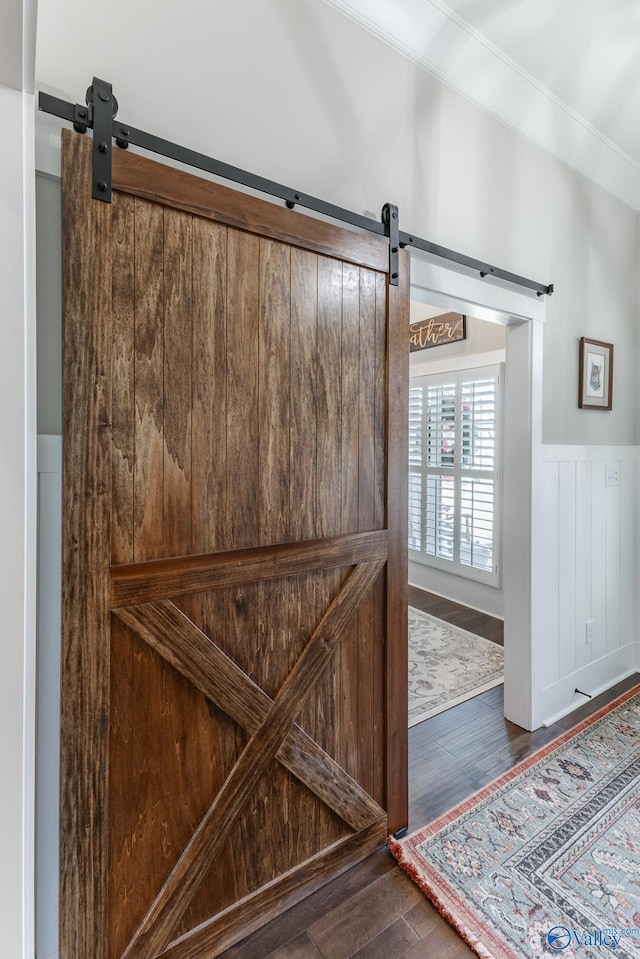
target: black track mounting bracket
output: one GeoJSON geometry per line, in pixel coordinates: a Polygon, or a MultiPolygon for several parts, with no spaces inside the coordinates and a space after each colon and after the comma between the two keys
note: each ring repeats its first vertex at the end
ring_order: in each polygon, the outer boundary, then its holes
{"type": "Polygon", "coordinates": [[[93,183],[92,198],[111,203],[112,193],[113,118],[117,115],[118,105],[113,93],[111,84],[94,77],[92,86],[88,88],[86,95],[86,108],[76,105],[75,109],[74,128],[79,132],[86,132],[87,127],[93,128],[93,183]]]}
{"type": "Polygon", "coordinates": [[[391,285],[397,286],[399,279],[399,250],[400,246],[399,237],[399,220],[398,207],[387,202],[383,207],[381,216],[381,220],[385,229],[385,234],[389,239],[389,281],[391,285]]]}

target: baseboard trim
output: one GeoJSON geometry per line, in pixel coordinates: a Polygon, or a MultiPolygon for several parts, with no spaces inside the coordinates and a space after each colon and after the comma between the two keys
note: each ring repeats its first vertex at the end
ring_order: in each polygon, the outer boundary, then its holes
{"type": "Polygon", "coordinates": [[[587,665],[542,690],[542,704],[543,726],[548,727],[572,712],[587,701],[583,695],[575,692],[576,688],[594,697],[607,690],[617,683],[637,671],[636,658],[636,643],[632,643],[607,655],[587,665]]]}
{"type": "Polygon", "coordinates": [[[416,583],[409,581],[408,585],[422,591],[439,597],[460,606],[470,609],[499,621],[504,622],[504,617],[471,604],[451,597],[431,588],[428,589],[416,583]]]}

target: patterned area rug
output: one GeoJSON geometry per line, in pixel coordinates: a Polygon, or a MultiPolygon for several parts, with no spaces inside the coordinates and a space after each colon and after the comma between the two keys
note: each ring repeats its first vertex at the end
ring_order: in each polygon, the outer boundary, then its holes
{"type": "Polygon", "coordinates": [[[503,682],[503,648],[497,644],[413,608],[409,606],[409,727],[428,718],[503,682]]]}
{"type": "Polygon", "coordinates": [[[627,959],[640,956],[640,689],[639,685],[434,822],[401,841],[390,839],[390,848],[402,866],[473,949],[484,959],[544,959],[554,955],[572,959],[602,959],[606,955],[627,959]]]}

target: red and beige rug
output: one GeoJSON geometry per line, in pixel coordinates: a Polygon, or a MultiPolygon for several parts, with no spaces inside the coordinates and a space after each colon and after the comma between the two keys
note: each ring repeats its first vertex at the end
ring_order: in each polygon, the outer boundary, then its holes
{"type": "Polygon", "coordinates": [[[503,682],[504,660],[503,648],[497,644],[409,606],[409,727],[413,726],[449,708],[498,685],[503,682]]]}
{"type": "Polygon", "coordinates": [[[567,959],[640,958],[640,685],[530,757],[439,819],[400,841],[389,839],[390,847],[398,862],[466,941],[483,959],[541,959],[559,955],[567,959]]]}

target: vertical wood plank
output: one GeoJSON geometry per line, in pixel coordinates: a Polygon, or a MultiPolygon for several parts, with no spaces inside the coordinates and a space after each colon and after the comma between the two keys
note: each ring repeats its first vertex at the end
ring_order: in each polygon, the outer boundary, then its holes
{"type": "MultiPolygon", "coordinates": [[[[198,778],[198,770],[189,768],[188,743],[196,738],[198,731],[195,726],[197,691],[167,664],[163,664],[162,675],[160,721],[154,733],[161,743],[162,812],[162,847],[165,859],[173,866],[186,846],[193,833],[192,820],[193,803],[199,798],[191,793],[192,778],[196,786],[198,778]]],[[[174,932],[179,933],[188,931],[183,921],[174,932]]]]}
{"type": "Polygon", "coordinates": [[[576,463],[576,598],[575,631],[576,670],[592,661],[592,646],[585,643],[585,622],[592,618],[592,531],[591,527],[592,519],[591,503],[592,499],[592,480],[591,463],[586,461],[576,463]]]}
{"type": "Polygon", "coordinates": [[[114,192],[112,204],[112,306],[113,316],[112,397],[112,543],[111,556],[113,564],[133,562],[134,553],[133,534],[135,439],[135,385],[134,372],[135,332],[134,267],[135,245],[135,220],[133,199],[114,192]]]}
{"type": "Polygon", "coordinates": [[[559,678],[567,676],[576,670],[575,626],[576,592],[576,462],[560,462],[559,467],[559,503],[558,507],[559,541],[558,594],[559,605],[558,626],[559,650],[559,678]]]}
{"type": "Polygon", "coordinates": [[[539,573],[541,595],[545,595],[545,603],[536,605],[532,611],[532,618],[535,619],[534,632],[541,646],[540,661],[544,663],[544,685],[550,685],[559,679],[559,638],[558,634],[559,606],[558,586],[559,580],[559,485],[558,462],[546,462],[541,465],[538,473],[539,479],[539,496],[544,505],[544,509],[538,534],[545,545],[545,563],[539,573]]]}
{"type": "MultiPolygon", "coordinates": [[[[387,372],[386,351],[387,315],[386,278],[384,274],[376,274],[375,359],[375,382],[374,399],[375,407],[374,510],[373,529],[381,529],[385,527],[386,471],[386,436],[387,418],[386,414],[387,372]]],[[[373,698],[377,706],[374,719],[374,797],[383,808],[386,802],[385,789],[385,717],[379,705],[385,702],[385,658],[386,650],[385,607],[385,578],[382,574],[373,586],[375,609],[373,630],[376,652],[373,682],[373,698]]]]}
{"type": "MultiPolygon", "coordinates": [[[[227,633],[220,645],[248,676],[257,681],[261,653],[258,637],[259,626],[258,621],[257,585],[253,584],[239,589],[224,590],[227,596],[227,633]]],[[[235,838],[242,837],[242,841],[234,843],[235,862],[234,867],[236,888],[239,897],[247,895],[251,890],[259,856],[256,849],[255,834],[261,811],[255,794],[245,808],[235,838]]]]}
{"type": "Polygon", "coordinates": [[[342,434],[341,439],[341,533],[359,531],[359,429],[360,361],[360,269],[350,264],[343,264],[342,300],[341,377],[336,385],[341,387],[342,434]]]}
{"type": "MultiPolygon", "coordinates": [[[[359,356],[360,346],[360,269],[355,266],[344,263],[342,288],[341,385],[342,434],[341,455],[341,529],[343,533],[359,530],[359,406],[360,374],[359,356]]],[[[349,774],[358,780],[360,772],[360,727],[358,706],[359,668],[359,646],[358,615],[345,631],[340,646],[340,733],[341,747],[337,757],[349,774]]]]}
{"type": "MultiPolygon", "coordinates": [[[[604,486],[606,534],[606,600],[605,649],[607,654],[621,647],[621,486],[604,486]]],[[[618,460],[612,466],[617,469],[619,479],[621,475],[621,464],[618,460]]],[[[609,470],[610,463],[605,465],[605,473],[609,470]]]]}
{"type": "Polygon", "coordinates": [[[129,800],[131,804],[133,823],[132,843],[134,882],[130,891],[128,907],[129,937],[134,932],[171,868],[171,860],[167,858],[163,826],[166,819],[162,762],[162,710],[164,665],[157,655],[140,639],[133,636],[132,768],[129,800]]]}
{"type": "Polygon", "coordinates": [[[386,696],[386,747],[387,791],[386,804],[389,832],[394,833],[408,825],[408,609],[407,594],[408,572],[407,526],[408,494],[408,407],[409,351],[406,334],[409,314],[409,254],[405,251],[400,254],[400,274],[398,286],[387,285],[388,309],[387,350],[387,498],[388,556],[386,582],[387,597],[386,696]]]}
{"type": "Polygon", "coordinates": [[[375,429],[374,522],[374,529],[384,529],[386,518],[386,472],[387,426],[387,347],[386,343],[387,329],[387,311],[386,278],[384,274],[376,274],[375,358],[376,363],[375,376],[375,429]]]}
{"type": "Polygon", "coordinates": [[[108,943],[108,840],[107,789],[109,718],[109,635],[110,603],[109,564],[111,548],[110,512],[111,458],[110,424],[111,368],[111,205],[91,200],[91,142],[63,130],[63,225],[62,248],[63,276],[63,550],[61,740],[60,953],[63,958],[81,956],[107,957],[108,943]]]}
{"type": "MultiPolygon", "coordinates": [[[[317,534],[321,537],[341,533],[342,445],[342,415],[341,392],[342,368],[342,323],[343,265],[339,262],[320,255],[318,262],[317,385],[317,515],[317,534]]],[[[329,665],[318,682],[316,702],[318,741],[329,754],[341,761],[345,738],[340,727],[341,671],[341,646],[336,649],[329,665]]],[[[326,610],[341,581],[341,571],[334,570],[319,579],[318,602],[326,610]]]]}
{"type": "Polygon", "coordinates": [[[135,198],[135,300],[136,306],[135,329],[135,403],[136,407],[134,499],[134,557],[137,562],[162,556],[163,532],[164,428],[163,383],[164,350],[163,333],[164,266],[163,261],[163,210],[154,204],[135,198]]]}
{"type": "Polygon", "coordinates": [[[193,334],[192,303],[192,217],[166,208],[164,214],[164,440],[164,479],[163,556],[185,555],[192,551],[192,440],[191,433],[193,334]]]}
{"type": "Polygon", "coordinates": [[[376,439],[376,380],[378,373],[376,362],[376,274],[366,270],[360,270],[359,321],[359,363],[360,367],[358,399],[358,488],[358,529],[362,531],[374,529],[376,502],[375,469],[376,439]]]}
{"type": "MultiPolygon", "coordinates": [[[[373,529],[375,509],[374,467],[375,459],[375,391],[376,369],[375,344],[376,309],[376,277],[373,272],[362,269],[360,273],[359,312],[359,363],[358,422],[358,528],[363,531],[373,529]]],[[[374,587],[362,603],[357,616],[358,642],[358,745],[359,757],[358,780],[371,795],[375,789],[375,715],[377,706],[374,700],[374,682],[377,654],[374,631],[375,591],[374,587]]]]}
{"type": "Polygon", "coordinates": [[[318,492],[317,519],[319,536],[331,536],[341,532],[341,498],[339,492],[342,488],[342,428],[341,383],[343,375],[342,364],[342,264],[326,257],[318,257],[318,338],[317,417],[317,460],[318,492]]]}
{"type": "Polygon", "coordinates": [[[312,539],[318,535],[317,522],[317,428],[316,419],[318,352],[317,340],[318,308],[318,256],[292,247],[291,254],[291,364],[290,387],[291,404],[290,417],[290,494],[289,511],[292,541],[312,539]]]}
{"type": "Polygon", "coordinates": [[[593,632],[593,640],[591,652],[591,662],[606,654],[607,596],[607,524],[605,479],[606,465],[603,460],[592,461],[591,510],[591,557],[592,563],[591,576],[593,632]]]}
{"type": "Polygon", "coordinates": [[[119,959],[127,945],[131,932],[126,921],[131,890],[135,882],[135,876],[132,845],[134,828],[130,789],[132,765],[133,709],[133,645],[128,631],[121,621],[113,622],[111,646],[111,687],[109,761],[111,773],[109,783],[109,954],[112,959],[119,959]]]}
{"type": "MultiPolygon", "coordinates": [[[[213,722],[213,729],[209,739],[200,748],[209,751],[211,770],[211,795],[216,795],[235,764],[246,742],[246,735],[227,717],[208,702],[205,707],[213,722]]],[[[219,859],[212,867],[211,882],[206,881],[192,905],[191,916],[196,921],[202,921],[206,916],[206,904],[211,905],[213,895],[218,898],[222,908],[238,900],[241,895],[237,877],[236,863],[241,856],[235,843],[227,843],[219,859]],[[213,890],[212,896],[207,894],[208,890],[213,890]]],[[[231,623],[230,610],[235,597],[232,589],[222,589],[206,594],[201,607],[202,629],[218,647],[232,657],[238,644],[236,635],[231,636],[231,623]]]]}
{"type": "MultiPolygon", "coordinates": [[[[193,275],[193,326],[192,503],[193,512],[192,543],[194,552],[203,553],[227,548],[230,538],[227,526],[228,504],[230,493],[227,483],[227,256],[228,228],[197,217],[192,225],[193,275]]],[[[191,706],[191,722],[185,738],[185,762],[189,775],[189,826],[192,833],[237,759],[238,753],[234,725],[199,694],[194,694],[191,706]]],[[[183,923],[185,929],[192,928],[238,898],[231,848],[228,843],[186,913],[183,923]]],[[[214,640],[227,633],[229,619],[227,592],[189,596],[182,608],[214,640]]]]}
{"type": "Polygon", "coordinates": [[[226,289],[227,267],[227,228],[196,217],[193,222],[193,354],[192,358],[193,380],[192,443],[193,516],[192,542],[195,553],[226,548],[225,525],[229,492],[226,481],[227,460],[226,411],[226,289]]]}
{"type": "Polygon", "coordinates": [[[260,510],[259,544],[267,545],[289,541],[290,532],[289,501],[290,459],[290,358],[291,296],[290,254],[288,246],[265,239],[260,240],[259,283],[259,454],[258,491],[260,510]]]}
{"type": "Polygon", "coordinates": [[[638,513],[634,508],[636,476],[636,463],[633,459],[621,461],[620,484],[620,604],[621,612],[620,627],[621,647],[633,641],[635,635],[634,622],[636,588],[634,579],[636,567],[635,551],[636,535],[635,524],[629,519],[638,513]]]}
{"type": "MultiPolygon", "coordinates": [[[[165,207],[164,214],[164,357],[163,380],[164,420],[163,556],[180,556],[193,552],[192,421],[193,391],[193,217],[165,207]]],[[[191,837],[189,772],[186,766],[186,742],[197,693],[170,667],[163,663],[159,673],[160,689],[154,691],[154,704],[161,702],[160,714],[153,733],[161,748],[160,775],[163,826],[162,843],[163,857],[172,867],[191,837]]],[[[155,663],[149,662],[146,666],[150,673],[155,671],[155,663]]],[[[151,789],[157,774],[154,767],[150,785],[151,789]]],[[[153,746],[148,742],[147,748],[153,756],[153,746]]],[[[190,615],[194,603],[188,603],[190,615]]],[[[154,864],[154,875],[159,867],[154,864]]]]}
{"type": "MultiPolygon", "coordinates": [[[[291,367],[290,390],[291,401],[290,438],[290,508],[291,540],[315,539],[318,534],[317,509],[317,490],[319,479],[317,465],[317,427],[316,418],[318,362],[318,255],[292,247],[291,252],[291,367]]],[[[316,798],[310,795],[299,803],[300,824],[305,823],[304,829],[292,823],[292,853],[297,861],[301,861],[309,840],[316,849],[321,847],[321,836],[328,832],[329,813],[316,798]]],[[[320,605],[319,575],[309,574],[298,578],[297,622],[293,625],[303,647],[314,631],[324,610],[320,605]]],[[[312,695],[307,700],[299,718],[300,724],[315,740],[318,736],[317,695],[312,695]]]]}
{"type": "Polygon", "coordinates": [[[227,484],[229,492],[225,541],[226,548],[239,548],[255,544],[254,531],[258,523],[258,500],[256,490],[259,467],[258,352],[258,283],[259,241],[257,237],[230,229],[228,237],[227,284],[227,484]]]}
{"type": "MultiPolygon", "coordinates": [[[[258,329],[259,351],[259,467],[257,479],[259,508],[259,527],[256,531],[258,544],[266,545],[289,541],[290,536],[289,491],[290,474],[291,336],[291,280],[290,247],[261,237],[259,268],[259,320],[258,329]]],[[[289,618],[291,610],[291,583],[288,579],[262,582],[257,585],[258,607],[258,636],[260,651],[256,681],[273,699],[289,672],[292,642],[289,618]]],[[[286,810],[291,808],[292,788],[289,774],[275,762],[268,775],[262,778],[253,808],[261,815],[255,822],[262,822],[254,864],[254,877],[266,882],[289,868],[290,840],[286,810]]]]}

